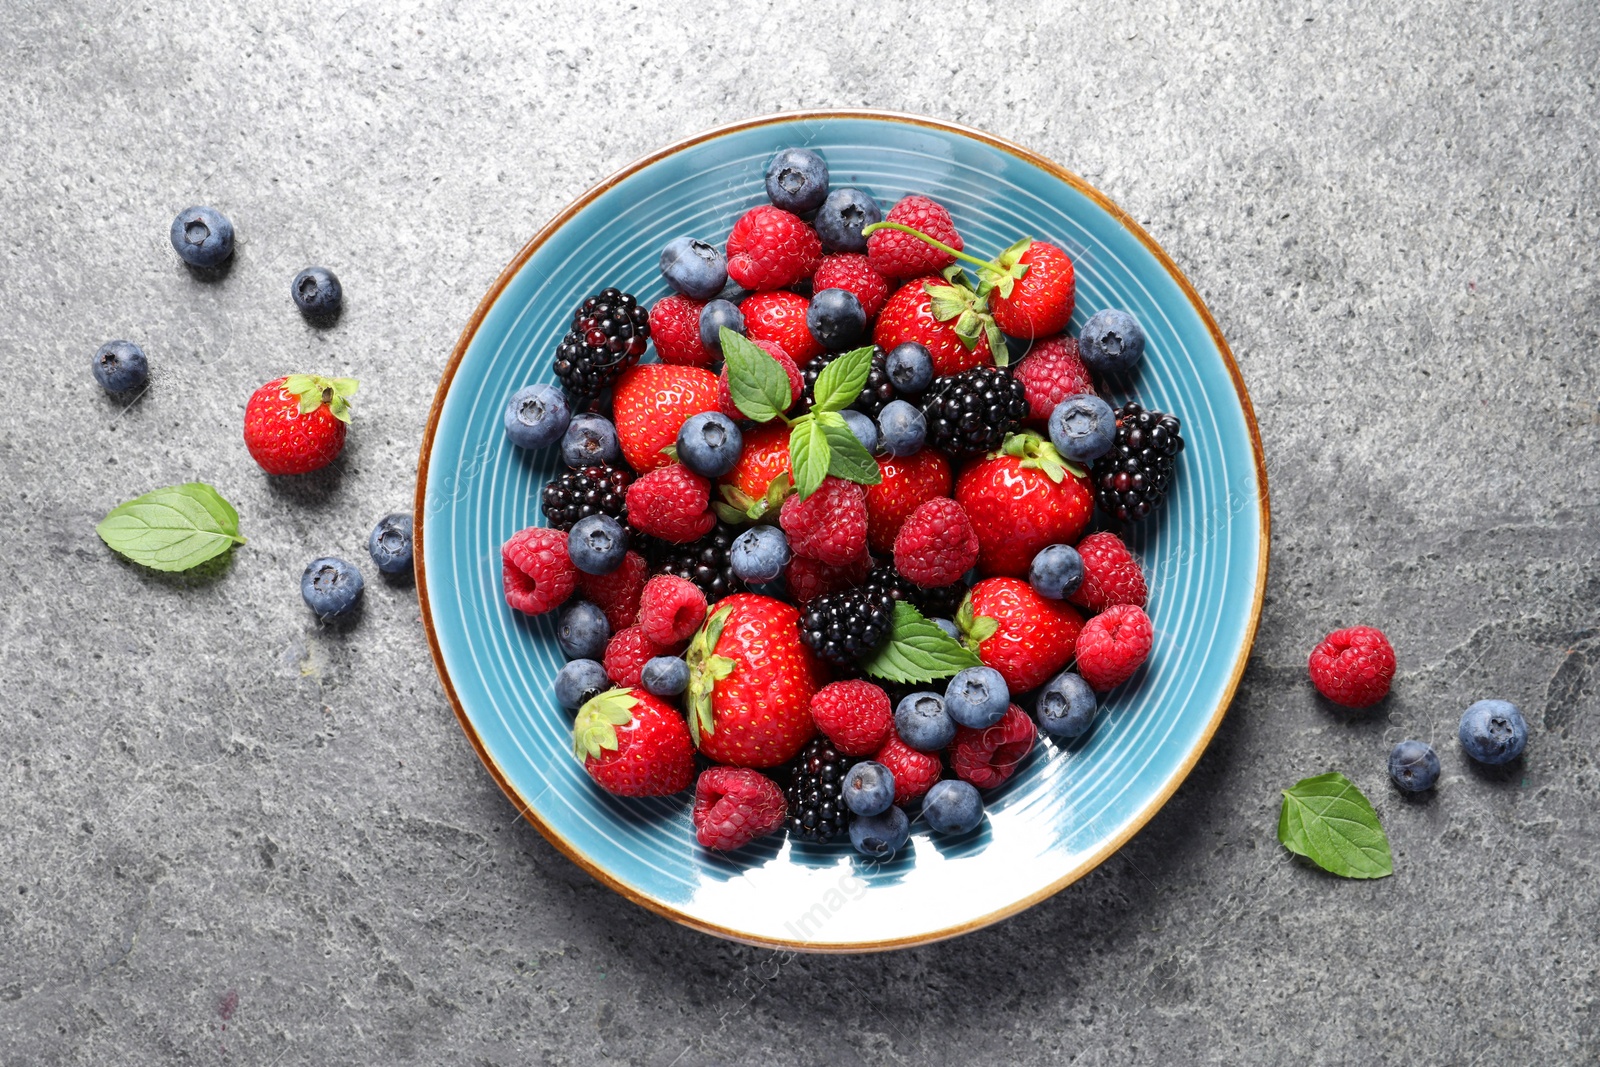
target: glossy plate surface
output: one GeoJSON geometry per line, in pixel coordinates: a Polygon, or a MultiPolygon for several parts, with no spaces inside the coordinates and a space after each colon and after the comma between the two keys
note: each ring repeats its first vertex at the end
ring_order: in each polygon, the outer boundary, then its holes
{"type": "Polygon", "coordinates": [[[922,943],[974,929],[1035,903],[1093,868],[1149,819],[1191,768],[1226,710],[1254,637],[1267,570],[1268,506],[1259,439],[1242,380],[1210,315],[1176,267],[1120,209],[1060,166],[985,134],[915,117],[862,112],[779,115],[712,131],[648,157],[584,195],[530,241],[492,289],[464,333],[438,391],[423,444],[417,496],[417,577],[424,619],[444,686],[474,747],[513,802],[562,851],[616,891],[679,922],[739,940],[838,952],[922,943]],[[1061,243],[1077,262],[1075,333],[1096,309],[1127,308],[1144,323],[1150,343],[1140,372],[1115,386],[1114,403],[1129,399],[1181,416],[1186,443],[1175,488],[1157,519],[1138,526],[1130,540],[1148,568],[1157,641],[1149,664],[1106,700],[1090,733],[1066,748],[1043,739],[1010,783],[990,796],[985,824],[964,839],[946,842],[917,827],[909,847],[888,864],[859,860],[846,844],[816,848],[773,839],[726,857],[694,845],[687,796],[651,801],[618,800],[594,788],[570,752],[570,717],[554,701],[551,682],[562,661],[549,619],[529,620],[508,609],[501,598],[499,545],[517,529],[542,522],[537,499],[558,458],[525,454],[507,443],[502,427],[503,403],[522,384],[552,380],[551,355],[577,301],[611,284],[634,293],[647,305],[667,292],[655,266],[660,247],[682,233],[720,241],[739,214],[763,200],[763,169],[773,151],[794,144],[823,152],[835,186],[863,187],[887,206],[907,192],[926,192],[950,208],[969,249],[991,255],[1024,234],[1061,243]]]}

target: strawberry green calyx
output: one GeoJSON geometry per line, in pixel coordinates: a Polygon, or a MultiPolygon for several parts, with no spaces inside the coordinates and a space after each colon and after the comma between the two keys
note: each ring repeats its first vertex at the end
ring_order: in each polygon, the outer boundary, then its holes
{"type": "Polygon", "coordinates": [[[713,508],[723,521],[734,525],[763,522],[773,522],[782,503],[793,491],[793,483],[787,474],[781,474],[771,480],[764,495],[760,499],[753,498],[733,485],[722,485],[719,490],[723,500],[713,502],[713,508]]]}
{"type": "Polygon", "coordinates": [[[992,617],[986,616],[975,617],[970,594],[963,600],[954,620],[962,638],[961,643],[968,649],[976,654],[980,645],[998,631],[998,621],[992,617]]]}
{"type": "Polygon", "coordinates": [[[1063,457],[1051,442],[1034,433],[1026,432],[1007,435],[999,451],[991,454],[991,458],[1007,455],[1020,459],[1022,468],[1038,469],[1056,483],[1061,483],[1068,472],[1078,477],[1087,477],[1087,471],[1063,457]]]}
{"type": "Polygon", "coordinates": [[[709,736],[714,732],[714,712],[712,695],[716,682],[728,677],[735,667],[735,662],[729,658],[715,655],[714,652],[732,608],[726,607],[713,613],[692,640],[685,656],[690,670],[690,680],[686,696],[690,732],[696,746],[700,746],[702,735],[709,736]]]}
{"type": "Polygon", "coordinates": [[[615,688],[602,693],[588,701],[578,712],[575,720],[573,750],[580,764],[591,758],[599,758],[607,751],[615,751],[620,747],[615,728],[631,724],[633,717],[632,710],[638,702],[631,688],[615,688]]]}
{"type": "Polygon", "coordinates": [[[335,418],[348,424],[351,420],[350,399],[358,389],[358,380],[351,378],[335,378],[331,379],[316,375],[293,374],[285,377],[283,389],[299,400],[299,413],[303,415],[314,413],[322,404],[327,404],[335,418]]]}
{"type": "Polygon", "coordinates": [[[991,290],[998,290],[1000,298],[1010,299],[1016,281],[1026,275],[1030,265],[1019,262],[1033,244],[1033,238],[1029,237],[1021,240],[1004,250],[996,259],[992,265],[981,270],[979,292],[986,296],[991,290]]]}

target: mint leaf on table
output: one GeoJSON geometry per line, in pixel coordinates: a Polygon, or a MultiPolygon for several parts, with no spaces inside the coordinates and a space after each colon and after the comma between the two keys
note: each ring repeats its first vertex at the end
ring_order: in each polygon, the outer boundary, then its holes
{"type": "Polygon", "coordinates": [[[127,558],[155,570],[175,572],[188,570],[246,541],[239,533],[238,512],[208,484],[196,482],[157,489],[115,507],[97,524],[96,531],[109,547],[127,558]]]}
{"type": "Polygon", "coordinates": [[[723,326],[720,335],[728,377],[729,391],[735,404],[746,417],[758,422],[770,421],[786,412],[794,400],[787,373],[777,360],[743,336],[723,326]]]}
{"type": "Polygon", "coordinates": [[[834,412],[843,410],[856,400],[870,375],[874,347],[868,346],[843,353],[831,360],[820,372],[813,387],[813,411],[834,412]]]}
{"type": "Polygon", "coordinates": [[[977,655],[953,639],[910,604],[900,601],[895,604],[892,632],[885,644],[861,664],[863,671],[874,677],[898,683],[925,683],[952,676],[964,668],[981,665],[977,655]]]}
{"type": "Polygon", "coordinates": [[[1302,855],[1323,869],[1341,877],[1364,879],[1382,878],[1394,873],[1388,840],[1369,801],[1351,781],[1336,771],[1304,779],[1285,791],[1278,826],[1278,840],[1292,852],[1302,855]]]}
{"type": "Polygon", "coordinates": [[[841,414],[831,411],[818,411],[813,414],[813,419],[821,429],[829,447],[828,473],[843,479],[865,485],[881,484],[883,474],[877,462],[851,430],[841,414]]]}

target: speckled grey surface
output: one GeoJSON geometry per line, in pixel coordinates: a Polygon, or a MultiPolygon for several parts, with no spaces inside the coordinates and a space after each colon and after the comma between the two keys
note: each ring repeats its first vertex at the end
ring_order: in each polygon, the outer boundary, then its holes
{"type": "Polygon", "coordinates": [[[1599,629],[1600,172],[1599,8],[1585,0],[1543,4],[1108,4],[872,5],[390,3],[269,5],[14,0],[0,8],[0,372],[7,386],[0,451],[5,709],[0,732],[0,1060],[8,1064],[1395,1063],[1577,1063],[1596,1057],[1599,629]],[[372,522],[409,502],[421,430],[439,371],[475,302],[520,244],[572,196],[640,153],[711,125],[770,110],[832,104],[912,110],[984,127],[1063,161],[1128,208],[1186,269],[1229,337],[1254,396],[1271,471],[1276,531],[1263,631],[1233,709],[1192,777],[1145,830],[1094,874],[1021,916],[958,941],[873,958],[798,958],[729,945],[677,927],[613,897],[519,823],[458,730],[429,663],[413,590],[370,580],[365,618],[344,635],[318,629],[297,598],[298,573],[313,554],[359,555],[372,522]],[[92,532],[105,509],[154,485],[208,479],[239,505],[251,541],[219,576],[165,579],[116,560],[92,532]],[[261,380],[307,367],[361,378],[357,421],[337,473],[291,489],[269,484],[238,442],[243,401],[261,380]],[[1273,837],[1279,788],[1336,767],[1373,796],[1396,850],[1394,878],[1342,883],[1289,860],[1273,837]],[[1324,631],[1361,620],[1383,626],[1400,649],[1394,695],[1370,715],[1335,713],[1305,683],[1305,654],[1324,631]],[[1451,739],[1459,709],[1486,694],[1518,700],[1534,728],[1526,758],[1503,772],[1471,770],[1451,739]],[[189,202],[214,203],[238,224],[237,262],[220,282],[191,278],[166,245],[167,222],[189,202]],[[97,392],[86,361],[111,336],[140,341],[156,369],[153,388],[126,410],[97,392]],[[1406,735],[1435,739],[1446,766],[1436,797],[1405,803],[1385,783],[1386,746],[1406,735]],[[336,329],[309,329],[289,304],[288,279],[313,261],[338,271],[350,306],[336,329]]]}

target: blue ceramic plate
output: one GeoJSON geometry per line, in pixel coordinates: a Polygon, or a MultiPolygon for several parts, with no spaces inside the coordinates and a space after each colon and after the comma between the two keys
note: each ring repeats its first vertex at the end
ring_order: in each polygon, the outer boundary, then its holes
{"type": "Polygon", "coordinates": [[[1053,894],[1100,863],[1150,818],[1193,766],[1229,704],[1256,630],[1265,580],[1268,531],[1267,490],[1257,429],[1243,382],[1214,321],[1177,267],[1121,209],[1060,166],[989,135],[923,118],[867,112],[781,114],[715,130],[650,155],[583,195],[529,242],[494,285],[465,329],[437,393],[422,447],[417,498],[417,578],[424,620],[444,687],[480,757],[520,811],[572,860],[626,897],[692,927],[750,943],[855,952],[921,943],[982,927],[1053,894]],[[844,845],[805,846],[774,838],[728,856],[710,854],[693,843],[687,795],[654,801],[618,800],[595,789],[569,751],[570,717],[552,698],[552,678],[562,661],[549,619],[525,620],[502,602],[499,547],[515,530],[541,522],[538,492],[558,461],[510,447],[501,428],[504,401],[519,386],[552,379],[552,353],[580,299],[612,284],[650,303],[668,292],[655,267],[660,247],[680,234],[720,241],[740,214],[763,200],[763,167],[774,150],[805,145],[826,156],[834,185],[864,188],[886,205],[915,190],[948,206],[969,248],[994,253],[1025,234],[1063,244],[1077,263],[1075,331],[1101,307],[1128,308],[1148,330],[1148,350],[1137,376],[1114,384],[1117,396],[1180,415],[1186,440],[1175,488],[1157,517],[1136,527],[1131,542],[1148,569],[1156,643],[1147,667],[1107,699],[1090,733],[1068,747],[1043,740],[1011,782],[990,797],[984,825],[962,840],[937,840],[922,829],[891,863],[865,862],[844,845]]]}

